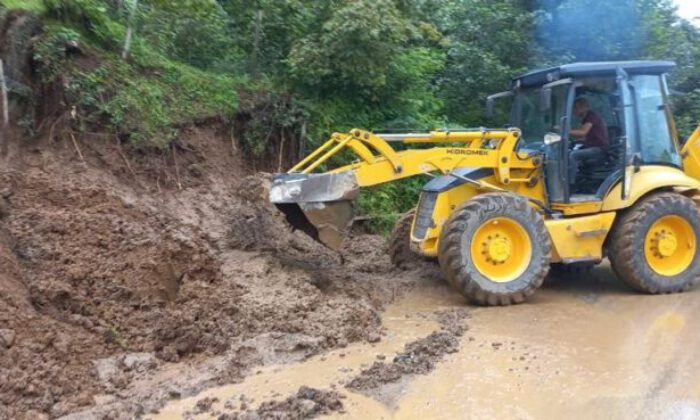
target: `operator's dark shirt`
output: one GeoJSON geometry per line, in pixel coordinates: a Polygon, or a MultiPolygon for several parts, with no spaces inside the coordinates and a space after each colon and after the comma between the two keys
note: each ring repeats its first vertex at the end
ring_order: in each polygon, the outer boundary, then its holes
{"type": "Polygon", "coordinates": [[[599,147],[606,150],[609,146],[609,140],[608,129],[606,123],[599,114],[591,110],[589,110],[585,117],[582,120],[582,124],[591,123],[592,127],[584,139],[583,144],[585,148],[599,147]]]}

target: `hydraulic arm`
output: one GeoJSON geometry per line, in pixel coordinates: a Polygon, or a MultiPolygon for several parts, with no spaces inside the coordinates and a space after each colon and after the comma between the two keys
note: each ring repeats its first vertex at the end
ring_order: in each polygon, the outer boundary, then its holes
{"type": "Polygon", "coordinates": [[[540,155],[527,155],[516,153],[516,145],[520,137],[520,131],[515,129],[460,131],[437,131],[426,133],[394,134],[377,134],[355,128],[348,133],[336,133],[325,143],[292,168],[288,173],[275,175],[269,197],[285,214],[290,223],[333,249],[338,249],[353,219],[353,202],[361,188],[394,181],[418,175],[438,173],[458,177],[480,189],[502,191],[503,187],[511,184],[535,182],[542,159],[540,155]],[[465,167],[489,168],[494,170],[495,184],[469,178],[453,173],[455,169],[465,167]],[[349,148],[358,158],[350,164],[318,173],[312,171],[325,168],[330,158],[349,148]],[[436,144],[431,148],[416,148],[398,151],[391,146],[392,141],[407,144],[436,144]]]}

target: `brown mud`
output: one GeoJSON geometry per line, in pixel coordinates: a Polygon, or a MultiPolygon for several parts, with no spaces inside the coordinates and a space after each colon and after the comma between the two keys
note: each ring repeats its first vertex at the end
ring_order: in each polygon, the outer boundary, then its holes
{"type": "Polygon", "coordinates": [[[110,142],[90,137],[77,138],[84,162],[67,139],[12,142],[0,174],[0,418],[124,419],[129,418],[211,418],[213,413],[230,418],[300,418],[325,414],[355,418],[475,417],[579,418],[700,418],[699,335],[700,291],[664,296],[639,295],[621,284],[604,264],[589,275],[555,279],[525,304],[504,308],[472,308],[445,285],[436,266],[427,262],[408,272],[392,270],[382,238],[355,232],[342,251],[343,259],[298,232],[292,232],[266,200],[267,175],[250,173],[221,126],[190,127],[179,141],[177,160],[119,149],[110,142]]]}
{"type": "Polygon", "coordinates": [[[275,209],[266,202],[267,175],[248,175],[245,162],[232,145],[224,127],[208,126],[185,130],[176,159],[122,150],[110,142],[89,136],[76,138],[82,160],[71,142],[64,139],[12,142],[0,168],[0,396],[0,418],[58,417],[97,405],[90,416],[133,417],[150,411],[174,396],[185,396],[210,384],[238,382],[255,366],[301,359],[328,349],[381,338],[381,308],[416,280],[391,270],[381,237],[359,234],[347,242],[342,258],[298,232],[292,232],[275,209]],[[156,392],[146,392],[138,386],[153,386],[185,363],[207,372],[192,380],[173,381],[156,392]]]}
{"type": "Polygon", "coordinates": [[[696,353],[700,346],[699,329],[700,289],[677,295],[648,296],[635,293],[615,278],[607,264],[588,275],[555,279],[554,285],[541,290],[525,304],[508,307],[468,309],[467,330],[458,338],[459,352],[445,353],[426,374],[406,374],[396,381],[377,381],[379,386],[358,390],[345,386],[369,370],[374,362],[392,360],[407,353],[407,343],[425,342],[425,337],[443,332],[444,314],[464,310],[464,303],[445,284],[424,278],[394,304],[388,306],[382,318],[386,332],[378,343],[360,342],[297,362],[268,366],[245,378],[241,383],[210,388],[196,396],[170,402],[154,419],[176,419],[200,398],[215,398],[240,413],[237,402],[244,399],[248,411],[278,394],[289,395],[302,385],[335,390],[345,397],[342,415],[348,418],[386,418],[403,419],[426,418],[529,418],[620,419],[700,418],[700,382],[695,374],[700,367],[696,353]]]}
{"type": "MultiPolygon", "coordinates": [[[[344,397],[336,391],[323,391],[303,386],[295,394],[282,401],[267,401],[261,404],[257,410],[248,410],[242,413],[226,414],[227,413],[219,414],[217,418],[220,420],[251,420],[268,419],[291,420],[300,420],[314,418],[321,416],[325,416],[335,413],[344,413],[342,400],[344,397]]],[[[219,413],[212,413],[216,415],[219,413]]]]}
{"type": "Polygon", "coordinates": [[[407,344],[402,352],[396,355],[391,363],[377,361],[369,368],[364,370],[347,384],[348,389],[371,395],[373,391],[387,384],[395,383],[410,375],[424,375],[434,370],[436,366],[446,355],[458,352],[460,348],[459,337],[463,335],[466,328],[461,320],[466,317],[467,311],[450,310],[437,313],[437,318],[442,330],[433,332],[426,337],[407,344]]]}

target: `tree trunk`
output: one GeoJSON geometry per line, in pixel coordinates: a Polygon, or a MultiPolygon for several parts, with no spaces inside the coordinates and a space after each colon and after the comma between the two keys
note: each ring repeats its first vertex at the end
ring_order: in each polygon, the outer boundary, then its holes
{"type": "Polygon", "coordinates": [[[256,12],[253,45],[251,73],[254,80],[260,80],[260,75],[261,47],[263,32],[262,26],[263,16],[263,12],[261,9],[256,12]]]}
{"type": "Polygon", "coordinates": [[[4,70],[4,65],[2,59],[0,59],[0,87],[2,99],[2,118],[3,130],[7,127],[9,123],[9,108],[7,86],[4,70]]]}
{"type": "Polygon", "coordinates": [[[134,23],[136,14],[138,7],[138,0],[134,0],[129,14],[123,50],[121,56],[122,60],[126,60],[128,57],[132,42],[133,35],[134,29],[134,23]]]}
{"type": "Polygon", "coordinates": [[[6,156],[9,144],[8,136],[9,116],[9,109],[7,87],[4,71],[3,61],[0,58],[0,93],[2,97],[2,126],[0,126],[0,156],[6,156]]]}

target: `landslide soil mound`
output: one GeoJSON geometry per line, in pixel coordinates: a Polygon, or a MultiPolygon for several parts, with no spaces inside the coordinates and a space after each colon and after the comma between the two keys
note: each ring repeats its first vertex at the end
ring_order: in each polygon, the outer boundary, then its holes
{"type": "Polygon", "coordinates": [[[193,361],[221,354],[233,348],[247,350],[218,381],[239,380],[252,365],[282,360],[285,353],[303,350],[305,355],[358,340],[377,339],[380,329],[379,310],[408,284],[392,271],[381,238],[365,234],[350,240],[343,252],[343,259],[290,228],[266,199],[268,176],[250,174],[223,127],[214,124],[185,130],[175,152],[157,153],[124,150],[109,140],[78,136],[75,145],[64,137],[11,143],[0,174],[0,419],[64,415],[95,404],[97,393],[117,395],[128,387],[134,376],[97,375],[102,360],[120,356],[123,365],[152,354],[158,366],[182,360],[193,361]],[[282,343],[271,350],[270,343],[282,343]]]}

